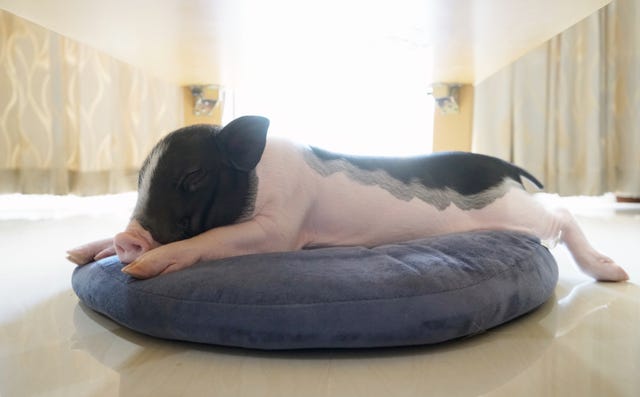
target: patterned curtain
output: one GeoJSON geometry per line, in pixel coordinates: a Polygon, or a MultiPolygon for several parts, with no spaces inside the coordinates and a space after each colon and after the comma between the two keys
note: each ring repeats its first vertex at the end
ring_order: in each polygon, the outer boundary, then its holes
{"type": "Polygon", "coordinates": [[[104,194],[136,189],[136,172],[150,149],[160,137],[183,124],[181,87],[146,76],[139,70],[93,49],[0,10],[0,193],[104,194]]]}
{"type": "Polygon", "coordinates": [[[521,165],[543,180],[546,186],[545,190],[563,195],[597,195],[607,192],[614,192],[622,196],[640,197],[640,23],[640,3],[634,0],[614,0],[610,5],[551,40],[505,69],[477,85],[475,91],[473,150],[497,156],[521,165]]]}

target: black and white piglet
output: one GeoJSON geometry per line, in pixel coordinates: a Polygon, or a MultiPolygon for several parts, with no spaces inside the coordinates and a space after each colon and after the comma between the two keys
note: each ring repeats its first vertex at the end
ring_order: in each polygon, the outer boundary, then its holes
{"type": "Polygon", "coordinates": [[[624,270],[592,247],[569,212],[565,210],[549,211],[524,190],[521,178],[528,179],[540,187],[540,183],[526,171],[496,158],[470,153],[443,153],[411,158],[382,158],[346,156],[267,137],[268,119],[256,116],[244,116],[233,121],[223,128],[205,125],[187,127],[169,134],[154,147],[140,171],[137,203],[129,225],[113,238],[95,242],[70,250],[68,259],[80,265],[116,253],[123,263],[129,263],[122,271],[138,278],[146,278],[182,269],[200,261],[247,254],[296,250],[311,247],[336,246],[371,246],[441,234],[486,229],[500,229],[527,232],[546,240],[560,238],[568,247],[579,267],[587,274],[599,280],[621,281],[629,278],[624,270]]]}

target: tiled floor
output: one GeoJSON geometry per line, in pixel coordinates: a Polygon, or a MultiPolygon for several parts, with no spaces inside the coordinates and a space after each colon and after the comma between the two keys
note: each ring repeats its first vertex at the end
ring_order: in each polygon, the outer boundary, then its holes
{"type": "Polygon", "coordinates": [[[593,243],[627,268],[632,281],[617,284],[596,283],[576,271],[563,246],[553,250],[560,266],[560,279],[553,299],[531,314],[478,336],[434,346],[360,351],[316,351],[271,353],[158,340],[132,332],[80,305],[69,284],[73,266],[65,260],[65,248],[115,233],[126,223],[134,196],[126,195],[109,200],[60,198],[44,203],[38,197],[0,196],[0,250],[3,260],[0,266],[0,396],[251,396],[495,396],[640,396],[640,261],[636,250],[640,244],[640,206],[614,204],[610,198],[564,200],[574,211],[593,243]]]}

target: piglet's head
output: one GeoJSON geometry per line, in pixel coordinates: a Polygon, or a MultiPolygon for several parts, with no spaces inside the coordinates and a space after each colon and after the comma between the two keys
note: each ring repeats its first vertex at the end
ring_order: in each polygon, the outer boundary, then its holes
{"type": "Polygon", "coordinates": [[[138,198],[131,222],[125,231],[115,236],[116,250],[122,262],[131,262],[143,253],[156,246],[192,237],[213,228],[234,223],[252,211],[255,198],[256,181],[253,171],[260,160],[266,144],[266,135],[269,124],[268,119],[257,116],[244,116],[233,121],[223,128],[211,125],[195,125],[180,129],[166,136],[154,147],[141,168],[138,181],[138,198]]]}

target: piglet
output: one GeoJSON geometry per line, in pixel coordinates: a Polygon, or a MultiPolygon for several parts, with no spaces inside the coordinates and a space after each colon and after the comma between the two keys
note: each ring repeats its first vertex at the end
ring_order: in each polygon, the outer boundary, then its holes
{"type": "Polygon", "coordinates": [[[582,271],[598,280],[619,281],[629,279],[624,270],[592,247],[571,214],[565,209],[548,210],[523,188],[523,178],[542,188],[541,183],[525,170],[496,158],[472,153],[452,152],[405,158],[347,156],[266,136],[270,121],[260,116],[244,116],[233,121],[223,128],[210,125],[197,125],[180,129],[166,136],[153,149],[143,164],[139,174],[137,202],[130,222],[124,231],[114,237],[69,250],[69,259],[79,265],[114,254],[126,265],[122,270],[134,277],[143,279],[180,270],[201,261],[248,254],[301,250],[305,248],[335,246],[373,246],[443,234],[488,229],[510,230],[529,233],[543,240],[562,240],[582,271]]]}

